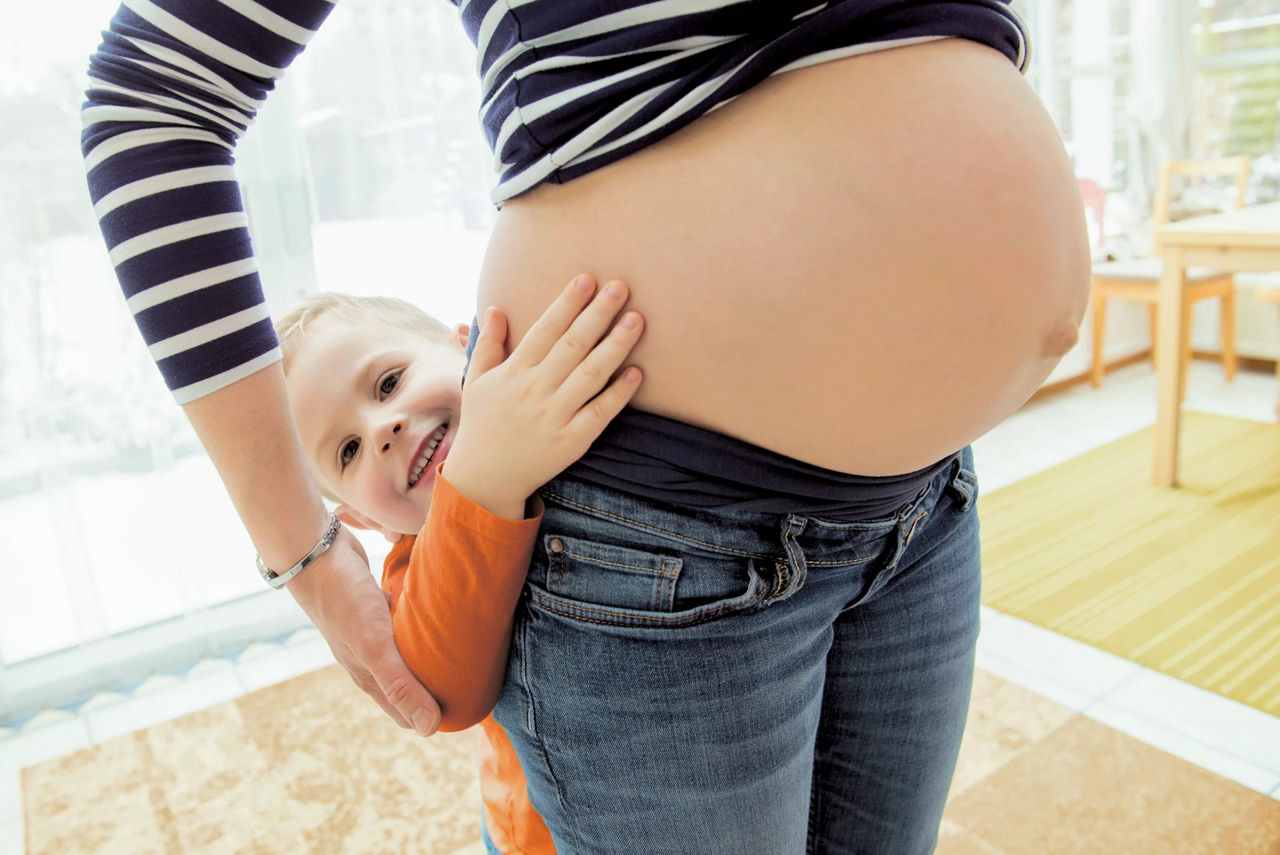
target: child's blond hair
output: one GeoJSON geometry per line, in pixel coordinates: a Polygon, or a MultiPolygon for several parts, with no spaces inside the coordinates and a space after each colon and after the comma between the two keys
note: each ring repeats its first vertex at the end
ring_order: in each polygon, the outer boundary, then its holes
{"type": "Polygon", "coordinates": [[[440,344],[450,344],[452,335],[449,327],[413,304],[397,298],[374,296],[357,296],[336,292],[319,292],[306,297],[273,322],[283,355],[283,369],[287,374],[293,357],[305,339],[308,326],[323,316],[332,320],[351,322],[372,319],[421,335],[428,340],[440,344]]]}

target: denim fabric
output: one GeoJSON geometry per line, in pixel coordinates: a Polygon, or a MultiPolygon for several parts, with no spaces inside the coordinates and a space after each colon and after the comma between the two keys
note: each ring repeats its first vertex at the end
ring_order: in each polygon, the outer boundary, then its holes
{"type": "Polygon", "coordinates": [[[637,498],[561,476],[539,491],[547,508],[515,626],[507,679],[494,716],[509,733],[529,781],[531,801],[548,822],[560,854],[673,855],[932,852],[967,713],[979,612],[979,550],[972,454],[968,449],[916,497],[891,516],[863,522],[834,522],[813,517],[685,508],[637,498]]]}

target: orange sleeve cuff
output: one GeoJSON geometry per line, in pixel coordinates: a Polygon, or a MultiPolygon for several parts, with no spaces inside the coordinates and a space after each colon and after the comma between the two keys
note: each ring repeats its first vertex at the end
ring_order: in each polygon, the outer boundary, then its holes
{"type": "Polygon", "coordinates": [[[416,538],[404,538],[392,548],[384,565],[383,588],[393,596],[391,606],[396,643],[407,664],[439,702],[442,710],[442,731],[462,730],[480,721],[492,710],[504,680],[514,612],[522,590],[543,513],[520,521],[498,517],[459,493],[437,469],[432,501],[424,527],[416,538]]]}

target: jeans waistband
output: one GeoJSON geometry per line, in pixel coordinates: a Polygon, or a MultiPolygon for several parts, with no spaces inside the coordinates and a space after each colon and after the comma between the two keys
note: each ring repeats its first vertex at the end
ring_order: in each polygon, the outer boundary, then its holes
{"type": "Polygon", "coordinates": [[[972,472],[971,451],[967,448],[951,459],[948,467],[940,470],[924,488],[890,513],[870,520],[844,521],[812,516],[733,509],[683,506],[621,492],[609,486],[585,481],[565,473],[538,490],[548,508],[548,520],[553,519],[559,509],[588,516],[633,530],[651,540],[666,541],[693,549],[755,557],[777,555],[780,532],[802,521],[806,540],[812,543],[847,544],[850,540],[879,537],[936,505],[949,492],[967,508],[977,494],[972,472]]]}
{"type": "Polygon", "coordinates": [[[689,508],[715,508],[764,513],[791,513],[849,522],[872,520],[891,514],[922,491],[938,473],[947,469],[955,455],[916,471],[892,476],[864,476],[825,469],[714,431],[628,407],[609,425],[585,455],[564,473],[572,478],[649,499],[689,508]]]}

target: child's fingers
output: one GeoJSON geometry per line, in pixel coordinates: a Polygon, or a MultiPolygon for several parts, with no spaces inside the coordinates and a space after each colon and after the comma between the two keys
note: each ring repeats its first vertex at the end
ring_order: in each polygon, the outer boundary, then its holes
{"type": "Polygon", "coordinates": [[[471,380],[480,376],[503,362],[506,357],[505,346],[507,335],[507,321],[504,313],[496,308],[489,306],[480,324],[480,330],[466,375],[465,380],[471,380]]]}
{"type": "Polygon", "coordinates": [[[554,393],[557,403],[569,412],[575,412],[600,392],[629,355],[639,339],[644,327],[643,317],[638,312],[628,312],[602,341],[596,344],[584,358],[576,360],[576,364],[554,393]]]}
{"type": "Polygon", "coordinates": [[[593,441],[633,398],[643,379],[641,369],[633,365],[626,369],[598,395],[581,408],[570,421],[568,427],[578,438],[585,445],[593,441]]]}
{"type": "Polygon", "coordinates": [[[528,331],[512,353],[513,359],[524,365],[536,365],[542,361],[590,300],[595,290],[595,280],[587,274],[578,274],[528,331]]]}
{"type": "MultiPolygon", "coordinates": [[[[570,326],[559,338],[539,366],[540,375],[543,381],[552,388],[559,387],[591,354],[613,323],[616,316],[628,299],[629,291],[625,283],[614,281],[605,286],[574,320],[570,326]]],[[[605,371],[606,377],[622,363],[620,359],[605,371]]],[[[604,387],[604,377],[595,390],[604,387]]]]}

